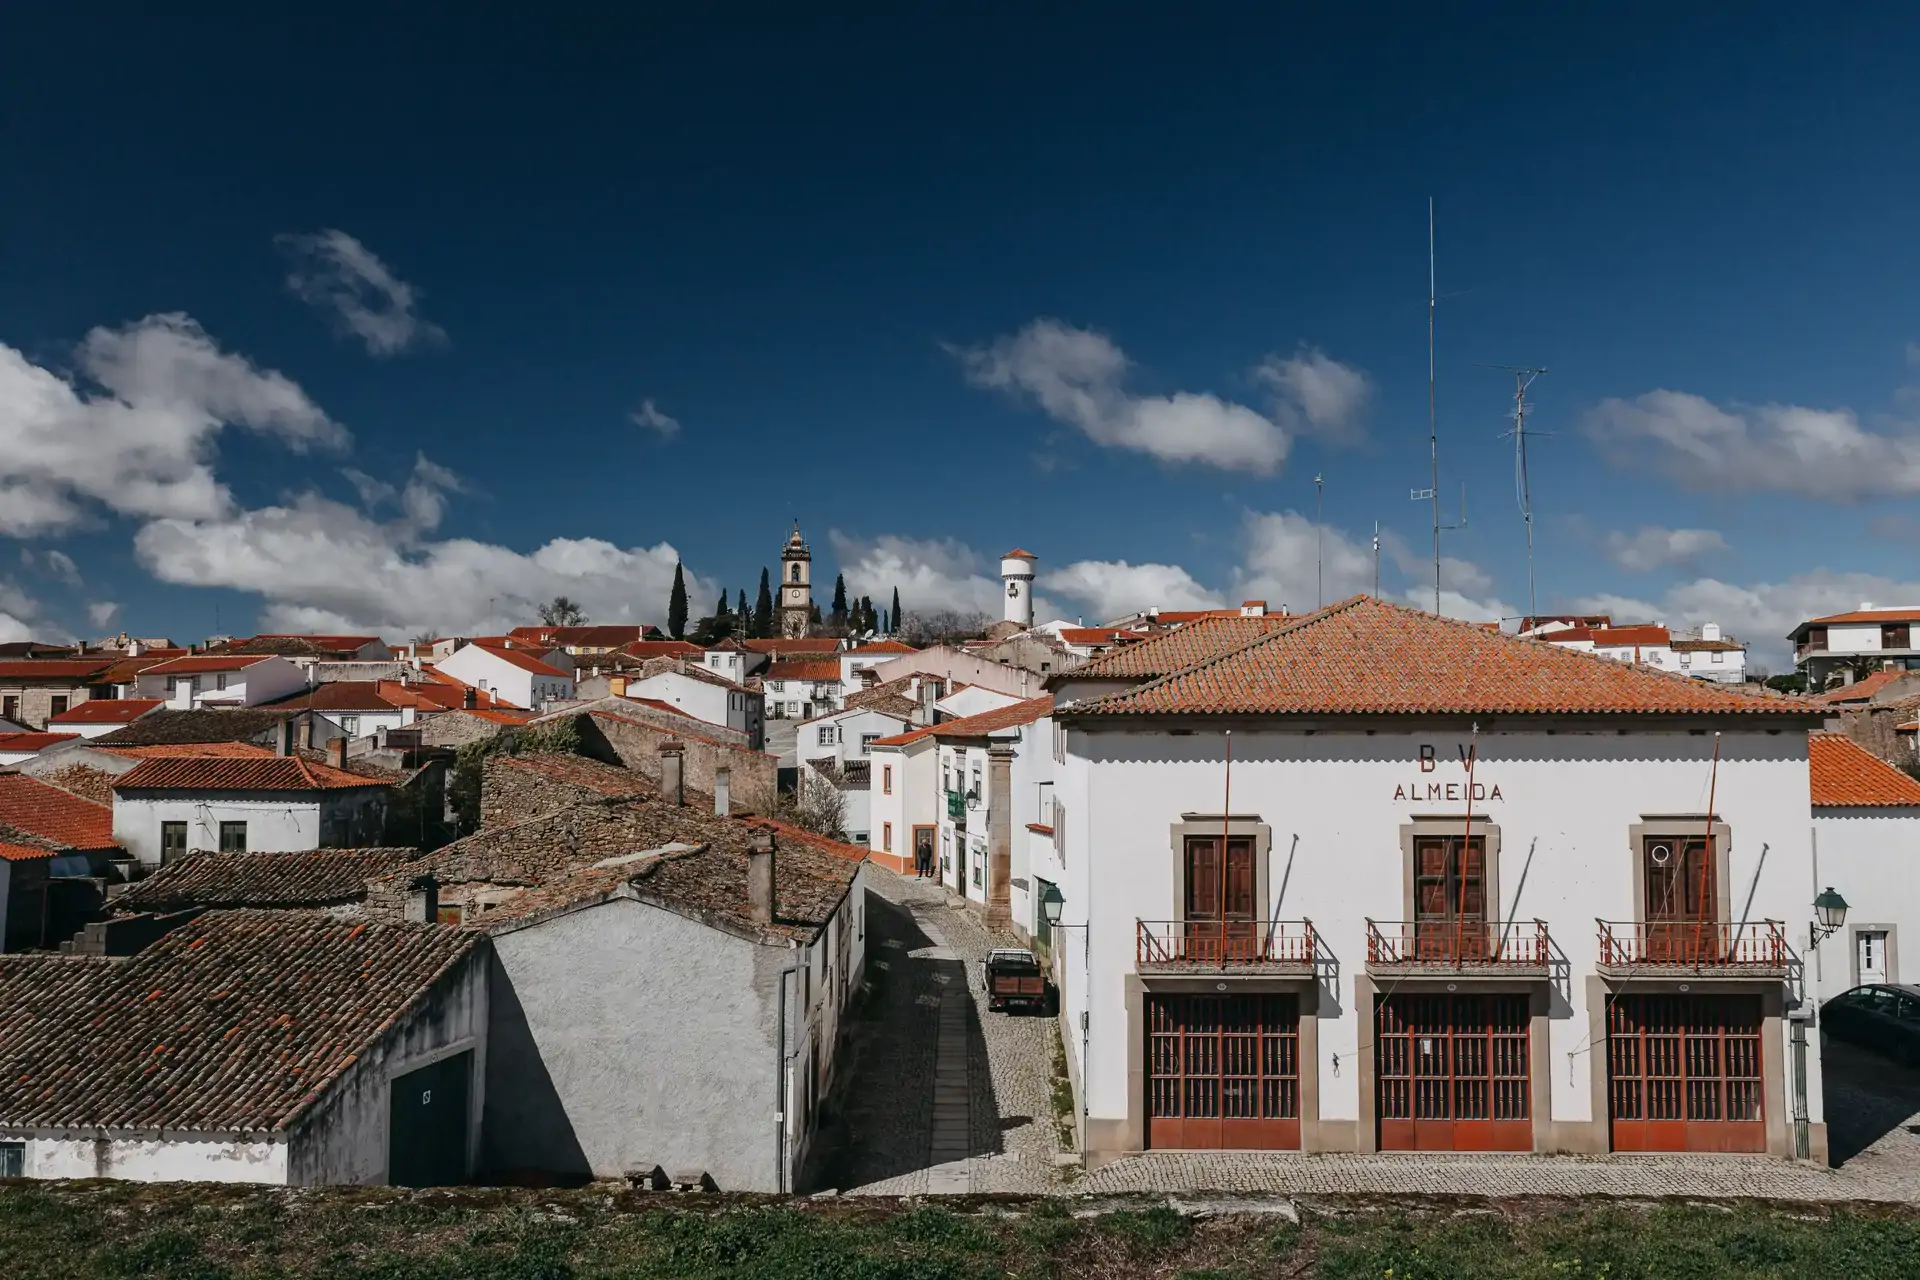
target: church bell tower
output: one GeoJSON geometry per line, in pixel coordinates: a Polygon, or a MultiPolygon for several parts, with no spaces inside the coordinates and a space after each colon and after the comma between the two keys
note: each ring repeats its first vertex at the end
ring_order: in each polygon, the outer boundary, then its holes
{"type": "Polygon", "coordinates": [[[796,519],[792,533],[781,554],[779,619],[781,638],[804,638],[809,634],[813,607],[811,593],[811,557],[810,550],[801,533],[796,519]]]}

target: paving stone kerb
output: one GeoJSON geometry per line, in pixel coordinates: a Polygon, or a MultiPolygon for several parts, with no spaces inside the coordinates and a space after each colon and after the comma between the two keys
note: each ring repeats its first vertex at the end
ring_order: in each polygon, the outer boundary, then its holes
{"type": "MultiPolygon", "coordinates": [[[[1234,1195],[1268,1197],[1324,1195],[1534,1196],[1920,1202],[1919,1113],[1896,1125],[1884,1117],[1903,1106],[1920,1076],[1893,1078],[1877,1065],[1832,1072],[1828,1111],[1867,1105],[1856,1095],[1869,1096],[1882,1113],[1873,1130],[1884,1134],[1837,1171],[1765,1157],[1627,1155],[1610,1157],[1440,1154],[1308,1155],[1297,1153],[1167,1152],[1124,1158],[1086,1175],[1057,1169],[1051,1098],[1052,1025],[1047,1019],[986,1012],[983,960],[989,948],[1012,944],[930,882],[870,866],[868,884],[920,938],[887,940],[885,913],[869,911],[871,956],[884,963],[856,1034],[857,1049],[843,1110],[856,1151],[831,1171],[834,1185],[850,1194],[1051,1193],[1074,1195],[1234,1195]],[[940,1030],[958,1015],[969,1029],[965,1076],[969,1137],[966,1156],[956,1162],[946,1141],[935,1159],[934,1133],[950,1134],[955,1065],[952,1043],[940,1030]],[[964,983],[955,980],[955,960],[964,966],[964,983]]],[[[1829,1061],[1851,1065],[1844,1051],[1829,1061]]]]}

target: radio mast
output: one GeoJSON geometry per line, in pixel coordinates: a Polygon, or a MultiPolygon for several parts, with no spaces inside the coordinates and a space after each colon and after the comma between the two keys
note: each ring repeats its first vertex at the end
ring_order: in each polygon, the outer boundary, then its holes
{"type": "Polygon", "coordinates": [[[1529,590],[1528,614],[1530,618],[1537,615],[1534,560],[1533,530],[1527,457],[1525,415],[1532,406],[1525,401],[1526,391],[1537,378],[1548,371],[1544,368],[1509,366],[1484,366],[1512,374],[1515,379],[1514,406],[1511,416],[1513,428],[1504,434],[1515,441],[1515,474],[1516,498],[1525,524],[1529,590]]]}
{"type": "Polygon", "coordinates": [[[1413,501],[1427,501],[1431,504],[1434,601],[1434,613],[1441,612],[1441,563],[1440,536],[1443,531],[1466,527],[1465,485],[1462,483],[1459,525],[1443,525],[1438,493],[1437,414],[1435,341],[1436,281],[1434,221],[1434,201],[1429,198],[1429,299],[1428,314],[1429,370],[1430,488],[1412,490],[1411,497],[1413,501]]]}

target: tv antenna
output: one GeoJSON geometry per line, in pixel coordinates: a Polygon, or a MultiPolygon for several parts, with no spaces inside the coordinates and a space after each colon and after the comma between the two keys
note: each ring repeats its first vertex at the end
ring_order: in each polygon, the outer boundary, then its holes
{"type": "Polygon", "coordinates": [[[1536,379],[1548,371],[1544,368],[1496,365],[1483,365],[1483,367],[1509,373],[1515,378],[1514,406],[1511,415],[1513,427],[1502,435],[1515,441],[1515,477],[1516,497],[1526,530],[1529,595],[1528,613],[1530,618],[1537,615],[1533,541],[1533,520],[1531,510],[1525,422],[1527,412],[1533,407],[1525,399],[1526,391],[1536,379]]]}
{"type": "Polygon", "coordinates": [[[1437,406],[1436,393],[1435,330],[1436,286],[1434,220],[1434,201],[1429,198],[1429,290],[1428,327],[1429,349],[1429,411],[1431,484],[1429,488],[1411,490],[1411,500],[1431,503],[1434,595],[1434,613],[1441,612],[1441,564],[1440,541],[1442,532],[1467,528],[1466,491],[1462,482],[1458,525],[1444,524],[1438,494],[1437,406]]]}
{"type": "Polygon", "coordinates": [[[1316,493],[1316,587],[1317,593],[1316,608],[1324,608],[1324,544],[1323,499],[1324,478],[1322,474],[1317,473],[1314,478],[1316,493]]]}

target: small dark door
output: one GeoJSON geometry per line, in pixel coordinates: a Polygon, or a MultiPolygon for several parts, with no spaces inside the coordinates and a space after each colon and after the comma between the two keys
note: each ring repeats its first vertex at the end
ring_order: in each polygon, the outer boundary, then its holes
{"type": "Polygon", "coordinates": [[[1714,963],[1720,959],[1720,935],[1714,862],[1710,843],[1702,834],[1693,837],[1649,836],[1643,844],[1645,898],[1643,906],[1646,929],[1646,960],[1650,963],[1714,963]]]}
{"type": "Polygon", "coordinates": [[[1532,1149],[1529,997],[1524,994],[1396,994],[1379,997],[1376,1010],[1375,1050],[1378,1139],[1381,1150],[1523,1151],[1532,1149]]]}
{"type": "Polygon", "coordinates": [[[931,869],[933,865],[935,828],[927,826],[918,826],[913,829],[915,868],[925,867],[931,869]]]}
{"type": "Polygon", "coordinates": [[[1418,837],[1414,843],[1415,873],[1415,958],[1420,960],[1446,963],[1486,959],[1487,951],[1484,837],[1418,837]]]}
{"type": "Polygon", "coordinates": [[[1166,994],[1147,997],[1147,1147],[1158,1149],[1296,1149],[1300,1146],[1298,1034],[1298,999],[1289,993],[1251,993],[1234,995],[1166,994]]]}
{"type": "Polygon", "coordinates": [[[1614,1151],[1765,1152],[1766,1146],[1761,1044],[1762,1012],[1759,996],[1659,995],[1617,995],[1608,1005],[1609,1110],[1614,1151]]]}
{"type": "Polygon", "coordinates": [[[1254,844],[1250,837],[1232,837],[1223,842],[1219,837],[1189,837],[1185,847],[1185,959],[1216,962],[1256,958],[1259,939],[1254,844]]]}
{"type": "Polygon", "coordinates": [[[468,1050],[397,1078],[390,1084],[389,1185],[414,1187],[456,1185],[467,1181],[470,1074],[472,1055],[468,1050]]]}

